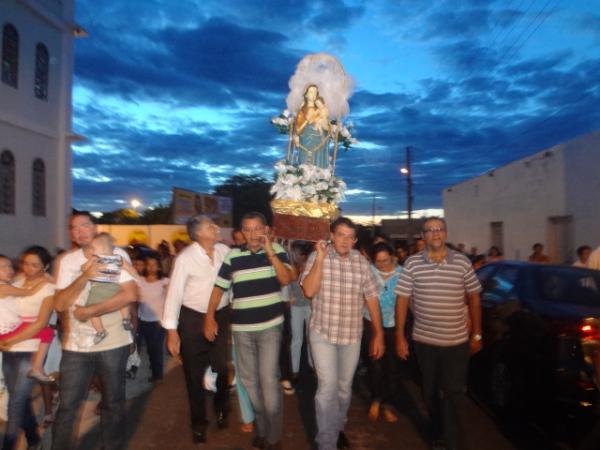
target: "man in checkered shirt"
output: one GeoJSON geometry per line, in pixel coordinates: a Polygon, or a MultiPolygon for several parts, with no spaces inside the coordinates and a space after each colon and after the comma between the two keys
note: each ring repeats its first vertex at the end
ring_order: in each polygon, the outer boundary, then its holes
{"type": "Polygon", "coordinates": [[[384,354],[384,340],[378,298],[378,288],[367,260],[353,247],[356,241],[356,225],[349,219],[340,217],[331,224],[331,245],[322,240],[317,243],[315,252],[311,254],[301,277],[301,283],[306,297],[312,299],[312,310],[309,337],[312,355],[318,379],[318,387],[315,399],[315,404],[318,432],[316,440],[320,450],[327,450],[349,448],[349,443],[343,431],[352,392],[352,381],[359,357],[363,323],[363,309],[366,304],[373,323],[374,331],[369,354],[377,360],[384,354]]]}

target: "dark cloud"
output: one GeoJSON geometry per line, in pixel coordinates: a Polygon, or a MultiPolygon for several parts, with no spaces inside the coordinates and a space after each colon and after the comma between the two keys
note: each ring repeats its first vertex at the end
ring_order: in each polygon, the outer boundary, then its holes
{"type": "MultiPolygon", "coordinates": [[[[100,0],[79,2],[83,9],[78,20],[92,33],[90,38],[77,43],[76,84],[87,89],[92,98],[75,104],[74,117],[75,130],[90,139],[74,146],[74,206],[106,210],[118,207],[116,201],[139,195],[150,203],[169,202],[172,186],[207,192],[217,183],[236,172],[270,175],[273,162],[285,153],[286,137],[277,134],[268,120],[284,107],[288,79],[304,52],[299,44],[304,34],[333,49],[343,49],[348,41],[345,31],[369,14],[383,18],[377,26],[389,26],[391,39],[409,36],[423,45],[435,69],[408,88],[373,91],[362,86],[350,100],[355,133],[361,144],[339,155],[337,171],[351,187],[364,193],[349,196],[343,211],[361,214],[371,210],[374,195],[377,212],[398,212],[406,208],[406,183],[399,170],[405,163],[405,146],[414,146],[415,208],[440,207],[441,189],[533,152],[598,128],[600,124],[599,57],[583,57],[570,49],[539,53],[530,59],[518,50],[510,58],[504,57],[512,42],[506,33],[524,17],[524,11],[505,8],[501,1],[451,2],[415,2],[410,0],[370,3],[319,0],[266,1],[160,0],[117,2],[100,0]],[[131,111],[137,105],[142,108],[151,100],[165,109],[139,118],[131,111]],[[181,108],[204,105],[213,115],[202,119],[181,113],[181,108]],[[105,97],[114,99],[112,104],[94,101],[105,97]],[[128,105],[121,109],[114,102],[128,105]]],[[[377,61],[377,70],[387,71],[387,55],[367,55],[377,61]]],[[[578,26],[588,31],[595,18],[590,16],[578,26]]]]}
{"type": "Polygon", "coordinates": [[[426,39],[443,39],[477,35],[477,34],[489,29],[491,20],[492,12],[488,9],[479,9],[463,10],[454,8],[434,12],[427,18],[427,28],[422,37],[426,39]]]}
{"type": "Polygon", "coordinates": [[[446,44],[439,45],[434,50],[434,54],[441,63],[452,73],[460,75],[482,72],[488,72],[496,67],[500,61],[497,50],[481,44],[473,40],[462,40],[462,41],[446,44]]]}
{"type": "Polygon", "coordinates": [[[147,44],[132,46],[125,40],[121,40],[109,28],[99,27],[95,30],[95,38],[82,42],[78,49],[76,61],[76,73],[83,83],[107,94],[120,95],[126,98],[164,99],[181,104],[200,104],[212,106],[230,106],[240,101],[261,102],[263,92],[284,92],[290,72],[299,58],[295,52],[285,48],[287,38],[281,34],[244,28],[219,19],[210,19],[197,27],[190,29],[167,28],[156,31],[148,31],[146,35],[159,45],[151,46],[147,44]]]}

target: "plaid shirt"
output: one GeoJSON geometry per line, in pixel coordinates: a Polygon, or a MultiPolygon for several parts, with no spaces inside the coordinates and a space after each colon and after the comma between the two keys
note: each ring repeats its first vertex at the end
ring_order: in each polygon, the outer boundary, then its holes
{"type": "MultiPolygon", "coordinates": [[[[367,260],[357,250],[351,250],[346,258],[340,257],[333,247],[329,246],[327,255],[324,259],[322,276],[319,293],[312,299],[312,313],[310,323],[311,329],[322,335],[331,343],[346,345],[360,341],[362,334],[364,300],[378,297],[378,287],[367,260]]],[[[314,264],[316,257],[316,251],[310,255],[300,281],[301,285],[314,264]]]]}

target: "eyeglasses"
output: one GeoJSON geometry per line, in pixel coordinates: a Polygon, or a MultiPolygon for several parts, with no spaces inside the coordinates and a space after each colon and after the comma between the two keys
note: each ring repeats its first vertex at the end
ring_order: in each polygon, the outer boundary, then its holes
{"type": "Polygon", "coordinates": [[[433,233],[437,232],[441,233],[446,231],[446,229],[444,228],[430,228],[422,230],[424,231],[422,232],[426,233],[433,233]]]}

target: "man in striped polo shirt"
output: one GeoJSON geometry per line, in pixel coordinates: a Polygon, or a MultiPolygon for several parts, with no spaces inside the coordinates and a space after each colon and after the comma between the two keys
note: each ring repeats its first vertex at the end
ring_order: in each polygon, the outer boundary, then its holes
{"type": "Polygon", "coordinates": [[[430,430],[434,448],[445,448],[454,450],[464,448],[464,430],[462,426],[469,354],[478,352],[481,348],[481,331],[480,284],[467,257],[446,247],[447,230],[445,220],[438,218],[430,218],[423,225],[422,233],[426,246],[424,250],[408,258],[396,286],[397,353],[401,359],[408,359],[409,346],[403,331],[410,299],[414,320],[413,337],[416,356],[422,374],[423,392],[430,416],[430,430]]]}
{"type": "Polygon", "coordinates": [[[231,323],[238,365],[238,377],[246,389],[256,416],[257,434],[251,445],[256,448],[280,449],[282,433],[282,396],[279,380],[279,358],[284,318],[284,306],[281,295],[281,288],[293,281],[294,277],[286,252],[278,243],[272,243],[265,217],[257,212],[248,213],[242,218],[241,227],[247,243],[239,248],[233,249],[225,257],[211,295],[204,326],[205,337],[209,340],[214,340],[218,332],[218,325],[213,316],[224,292],[231,287],[233,292],[231,323]]]}

